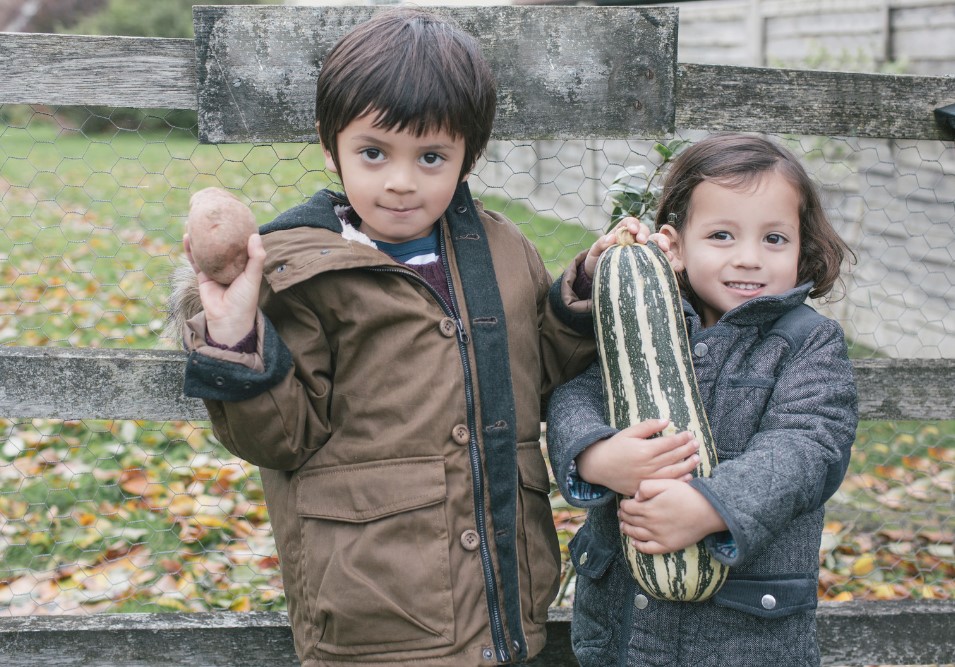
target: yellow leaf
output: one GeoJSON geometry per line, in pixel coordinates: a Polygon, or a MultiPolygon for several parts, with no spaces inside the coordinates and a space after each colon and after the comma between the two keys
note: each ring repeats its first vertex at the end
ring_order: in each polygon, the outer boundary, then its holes
{"type": "Polygon", "coordinates": [[[241,596],[230,604],[229,609],[235,612],[247,612],[251,611],[251,602],[248,596],[241,596]]]}
{"type": "Polygon", "coordinates": [[[220,517],[206,514],[198,514],[191,519],[201,526],[209,528],[224,528],[228,523],[220,517]]]}
{"type": "Polygon", "coordinates": [[[852,593],[848,591],[842,591],[836,595],[832,599],[833,601],[842,602],[846,602],[851,601],[855,598],[852,593]]]}
{"type": "Polygon", "coordinates": [[[871,554],[863,554],[852,563],[851,570],[852,575],[856,577],[864,577],[873,572],[875,568],[875,557],[871,554]]]}
{"type": "Polygon", "coordinates": [[[169,510],[173,515],[180,516],[191,516],[195,513],[196,503],[193,497],[183,494],[177,494],[172,499],[169,505],[169,510]]]}
{"type": "Polygon", "coordinates": [[[887,584],[882,584],[875,587],[873,591],[875,599],[882,600],[890,600],[895,599],[898,597],[892,586],[887,584]]]}

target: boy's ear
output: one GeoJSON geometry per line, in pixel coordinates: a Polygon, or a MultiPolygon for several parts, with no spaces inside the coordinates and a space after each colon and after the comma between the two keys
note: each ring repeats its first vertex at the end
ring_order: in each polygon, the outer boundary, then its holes
{"type": "MultiPolygon", "coordinates": [[[[322,143],[322,149],[325,161],[325,170],[338,174],[339,172],[331,153],[327,150],[326,146],[322,143]]],[[[316,120],[315,127],[317,135],[319,131],[319,124],[316,120]]]]}
{"type": "Polygon", "coordinates": [[[339,172],[337,166],[334,161],[334,159],[329,151],[323,147],[323,151],[325,162],[325,169],[330,172],[338,174],[339,172]]]}
{"type": "Polygon", "coordinates": [[[679,273],[685,269],[682,255],[683,253],[683,248],[680,242],[680,236],[674,227],[668,224],[664,224],[659,230],[659,233],[667,237],[670,243],[670,252],[672,255],[671,265],[675,272],[679,273]]]}

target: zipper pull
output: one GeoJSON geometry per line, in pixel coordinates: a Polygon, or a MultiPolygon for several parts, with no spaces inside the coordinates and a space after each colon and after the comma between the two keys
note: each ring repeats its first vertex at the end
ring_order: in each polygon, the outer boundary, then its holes
{"type": "Polygon", "coordinates": [[[457,330],[457,334],[459,339],[463,344],[467,345],[470,341],[469,335],[464,328],[463,323],[460,317],[455,317],[455,323],[457,330]]]}

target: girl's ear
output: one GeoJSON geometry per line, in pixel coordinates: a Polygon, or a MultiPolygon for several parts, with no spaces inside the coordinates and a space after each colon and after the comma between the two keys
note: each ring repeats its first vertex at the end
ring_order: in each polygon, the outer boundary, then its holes
{"type": "Polygon", "coordinates": [[[676,273],[682,272],[685,268],[683,260],[683,248],[681,242],[680,235],[674,227],[668,224],[664,224],[657,232],[663,235],[669,240],[670,244],[671,265],[676,273]]]}

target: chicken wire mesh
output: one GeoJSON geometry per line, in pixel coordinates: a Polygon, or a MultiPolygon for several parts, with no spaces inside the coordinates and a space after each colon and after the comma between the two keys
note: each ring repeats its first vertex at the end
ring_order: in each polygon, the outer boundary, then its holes
{"type": "MultiPolygon", "coordinates": [[[[123,110],[6,106],[0,106],[0,345],[176,349],[177,341],[162,337],[170,270],[178,262],[189,194],[210,184],[228,188],[249,203],[261,224],[332,182],[317,144],[199,146],[193,125],[172,111],[132,115],[123,110]]],[[[216,444],[205,423],[83,420],[0,419],[0,615],[114,612],[285,609],[281,578],[257,470],[216,444]]],[[[800,155],[822,189],[833,221],[860,259],[846,276],[842,299],[819,307],[844,324],[854,357],[955,358],[955,261],[955,156],[949,143],[778,136],[800,155]]],[[[952,511],[955,480],[955,422],[864,422],[860,427],[849,475],[829,505],[820,556],[821,599],[951,598],[955,590],[952,511]]],[[[519,224],[555,275],[608,224],[608,187],[621,168],[659,163],[652,141],[493,142],[470,182],[475,194],[519,224]]],[[[584,518],[553,492],[551,500],[566,562],[566,544],[584,518]]],[[[573,602],[573,572],[566,566],[558,605],[573,602]]],[[[690,142],[703,135],[682,133],[690,142]]]]}

